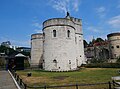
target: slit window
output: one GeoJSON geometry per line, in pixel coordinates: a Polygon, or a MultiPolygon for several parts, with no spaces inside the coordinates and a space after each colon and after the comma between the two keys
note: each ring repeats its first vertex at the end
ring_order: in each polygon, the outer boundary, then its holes
{"type": "Polygon", "coordinates": [[[53,37],[56,37],[56,30],[53,30],[53,37]]]}
{"type": "Polygon", "coordinates": [[[43,39],[45,39],[45,33],[43,33],[43,39]]]}
{"type": "Polygon", "coordinates": [[[70,37],[70,30],[68,30],[67,33],[67,37],[70,37]]]}

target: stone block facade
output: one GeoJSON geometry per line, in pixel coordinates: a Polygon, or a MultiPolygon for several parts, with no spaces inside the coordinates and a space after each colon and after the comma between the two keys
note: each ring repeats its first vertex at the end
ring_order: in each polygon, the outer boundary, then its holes
{"type": "Polygon", "coordinates": [[[43,69],[50,71],[64,71],[75,70],[84,63],[85,63],[84,55],[83,38],[82,27],[82,23],[81,19],[73,18],[68,15],[64,18],[57,18],[49,19],[43,22],[43,33],[41,34],[37,34],[41,36],[41,38],[37,37],[39,38],[36,37],[37,35],[33,35],[31,41],[32,43],[31,48],[32,46],[31,55],[31,64],[33,64],[38,63],[41,59],[42,61],[42,65],[43,69]],[[42,58],[42,59],[39,58],[43,57],[42,58]],[[34,36],[35,36],[35,40],[34,37],[34,36]]]}

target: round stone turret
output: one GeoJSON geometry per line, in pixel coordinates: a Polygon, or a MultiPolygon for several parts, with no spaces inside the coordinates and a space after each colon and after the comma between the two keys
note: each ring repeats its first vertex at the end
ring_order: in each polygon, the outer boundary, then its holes
{"type": "Polygon", "coordinates": [[[32,34],[31,37],[31,67],[38,67],[42,66],[42,62],[43,58],[42,59],[43,55],[43,34],[42,33],[38,33],[36,34],[32,34]]]}
{"type": "Polygon", "coordinates": [[[54,71],[63,71],[76,70],[78,66],[79,66],[83,63],[84,59],[83,39],[82,31],[82,27],[81,21],[80,19],[72,18],[73,17],[67,18],[67,17],[65,18],[57,18],[49,19],[44,22],[43,23],[43,32],[45,37],[44,42],[43,56],[44,60],[44,68],[45,70],[54,71]]]}
{"type": "Polygon", "coordinates": [[[117,33],[112,33],[107,35],[109,43],[109,46],[111,58],[116,58],[120,57],[120,33],[119,32],[117,33]]]}
{"type": "Polygon", "coordinates": [[[65,71],[76,70],[81,64],[85,63],[84,58],[84,54],[83,39],[82,28],[82,24],[81,19],[71,17],[69,13],[66,14],[68,15],[64,18],[57,18],[49,19],[43,22],[43,34],[33,34],[31,37],[31,65],[32,67],[36,66],[40,66],[44,68],[43,69],[50,71],[65,71]]]}

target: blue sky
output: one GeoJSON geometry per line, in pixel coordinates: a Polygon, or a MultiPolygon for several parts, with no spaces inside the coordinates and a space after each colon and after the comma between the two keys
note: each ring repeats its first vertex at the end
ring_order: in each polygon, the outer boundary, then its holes
{"type": "Polygon", "coordinates": [[[84,39],[88,41],[89,42],[93,37],[94,35],[94,38],[101,37],[104,39],[105,39],[107,34],[114,32],[120,32],[120,0],[0,0],[0,43],[4,41],[11,41],[12,45],[23,46],[30,46],[30,44],[31,34],[41,32],[42,28],[42,22],[50,18],[58,18],[56,17],[64,18],[66,14],[66,11],[69,11],[71,16],[74,17],[82,19],[83,27],[82,26],[83,29],[84,39]]]}

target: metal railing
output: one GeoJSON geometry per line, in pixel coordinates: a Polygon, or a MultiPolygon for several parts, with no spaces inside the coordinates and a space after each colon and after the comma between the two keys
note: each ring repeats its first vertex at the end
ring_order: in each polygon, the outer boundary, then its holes
{"type": "Polygon", "coordinates": [[[10,70],[10,71],[14,77],[15,79],[22,89],[27,89],[27,84],[25,84],[19,76],[14,70],[10,70]]]}
{"type": "MultiPolygon", "coordinates": [[[[64,89],[87,89],[87,88],[83,88],[83,87],[91,87],[92,86],[93,88],[90,88],[90,89],[96,89],[96,88],[94,88],[94,86],[100,85],[100,86],[107,85],[107,88],[105,87],[104,89],[112,89],[112,82],[105,82],[105,83],[94,83],[94,84],[68,84],[68,85],[47,86],[47,85],[44,85],[44,86],[27,86],[27,88],[29,88],[29,89],[48,89],[48,88],[51,88],[51,89],[62,89],[63,87],[64,89]],[[71,88],[72,87],[72,88],[71,88]],[[81,88],[80,87],[81,87],[81,88]]],[[[101,89],[101,88],[98,88],[98,89],[101,89]]],[[[103,88],[102,89],[103,89],[103,88]]]]}

